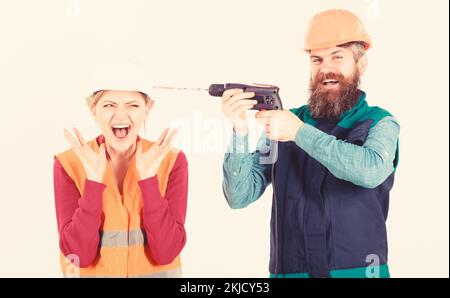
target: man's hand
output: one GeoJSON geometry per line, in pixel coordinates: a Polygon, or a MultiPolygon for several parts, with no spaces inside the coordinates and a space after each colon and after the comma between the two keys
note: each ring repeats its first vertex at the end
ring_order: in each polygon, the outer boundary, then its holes
{"type": "Polygon", "coordinates": [[[248,125],[247,120],[246,111],[251,109],[256,103],[257,105],[257,100],[249,100],[256,95],[252,92],[245,92],[241,89],[229,89],[224,92],[222,98],[222,110],[224,114],[232,123],[235,132],[241,135],[248,135],[248,125]]]}
{"type": "Polygon", "coordinates": [[[169,129],[170,128],[166,128],[161,135],[158,141],[151,146],[147,151],[143,152],[143,147],[141,142],[138,142],[136,153],[136,168],[139,174],[141,180],[149,178],[155,176],[162,162],[172,148],[172,144],[171,143],[173,138],[177,132],[176,128],[168,135],[169,129]]]}
{"type": "Polygon", "coordinates": [[[105,150],[105,144],[101,144],[99,152],[97,153],[88,145],[77,128],[73,128],[76,137],[73,136],[72,133],[65,129],[64,132],[65,137],[74,152],[81,162],[85,171],[88,180],[89,180],[101,183],[103,179],[103,175],[105,171],[107,163],[106,155],[105,150]]]}
{"type": "Polygon", "coordinates": [[[256,113],[255,117],[258,122],[265,125],[265,132],[268,137],[273,140],[284,142],[289,141],[294,141],[298,130],[302,127],[303,123],[297,116],[288,110],[272,110],[270,111],[261,111],[256,113]]]}

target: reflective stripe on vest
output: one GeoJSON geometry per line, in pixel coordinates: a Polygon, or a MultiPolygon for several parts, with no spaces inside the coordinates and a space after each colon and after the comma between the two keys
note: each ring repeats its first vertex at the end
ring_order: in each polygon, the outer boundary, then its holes
{"type": "MultiPolygon", "coordinates": [[[[181,269],[179,266],[178,268],[162,271],[150,274],[144,275],[129,276],[127,277],[130,278],[181,278],[182,274],[181,269]]],[[[123,278],[128,276],[81,276],[83,277],[81,278],[118,278],[122,277],[123,278]]]]}
{"type": "Polygon", "coordinates": [[[146,235],[145,230],[139,229],[136,229],[128,231],[104,231],[100,232],[100,247],[118,247],[123,246],[142,245],[146,243],[146,235]]]}

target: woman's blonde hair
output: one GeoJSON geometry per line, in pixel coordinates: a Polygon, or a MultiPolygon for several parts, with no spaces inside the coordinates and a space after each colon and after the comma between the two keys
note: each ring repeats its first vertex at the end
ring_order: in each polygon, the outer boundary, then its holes
{"type": "MultiPolygon", "coordinates": [[[[106,90],[100,90],[93,93],[88,97],[86,99],[87,106],[91,109],[93,109],[96,105],[100,99],[103,94],[104,94],[106,90]]],[[[140,92],[138,93],[141,93],[145,101],[145,105],[146,104],[153,101],[146,93],[140,92]]]]}

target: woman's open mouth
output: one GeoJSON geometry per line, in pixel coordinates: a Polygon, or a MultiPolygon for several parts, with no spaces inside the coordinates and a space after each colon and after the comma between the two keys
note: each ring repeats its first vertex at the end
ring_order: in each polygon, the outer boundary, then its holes
{"type": "Polygon", "coordinates": [[[113,133],[117,139],[122,140],[126,139],[126,138],[130,132],[132,127],[130,124],[125,124],[119,123],[121,124],[113,124],[111,127],[111,129],[113,133]]]}

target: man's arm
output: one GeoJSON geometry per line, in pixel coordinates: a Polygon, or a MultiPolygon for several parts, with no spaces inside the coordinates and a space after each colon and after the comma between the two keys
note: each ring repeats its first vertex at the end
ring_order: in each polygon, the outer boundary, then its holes
{"type": "Polygon", "coordinates": [[[224,159],[223,170],[224,175],[223,184],[223,191],[228,203],[231,208],[236,209],[243,208],[255,201],[263,194],[266,188],[271,182],[271,172],[272,164],[264,164],[265,159],[260,152],[266,152],[266,138],[264,133],[259,139],[257,149],[252,153],[248,153],[248,135],[242,136],[233,132],[232,140],[224,159]]]}
{"type": "Polygon", "coordinates": [[[336,177],[366,188],[374,188],[381,184],[394,170],[393,162],[395,157],[400,128],[399,124],[394,117],[389,116],[382,119],[373,127],[369,131],[368,137],[362,146],[355,145],[341,140],[337,140],[334,136],[327,134],[310,125],[305,124],[298,130],[295,141],[295,143],[311,156],[322,164],[336,177]]]}

